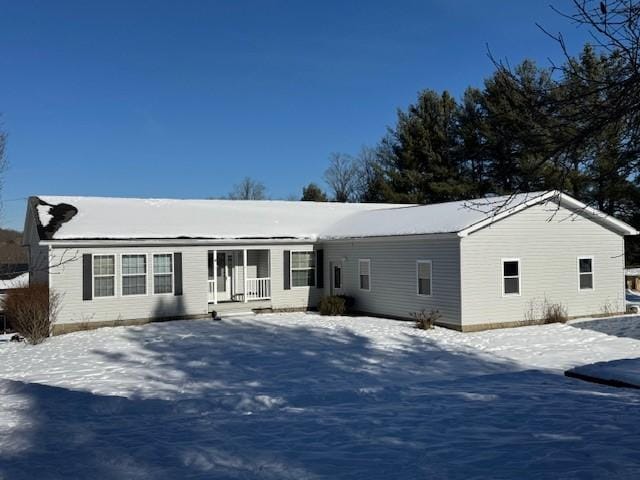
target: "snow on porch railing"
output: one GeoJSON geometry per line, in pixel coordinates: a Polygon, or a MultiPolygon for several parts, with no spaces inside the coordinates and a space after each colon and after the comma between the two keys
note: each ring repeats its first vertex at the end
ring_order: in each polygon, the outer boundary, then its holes
{"type": "Polygon", "coordinates": [[[246,278],[246,284],[247,300],[261,300],[270,299],[271,295],[271,291],[270,284],[271,279],[268,277],[264,278],[246,278]]]}

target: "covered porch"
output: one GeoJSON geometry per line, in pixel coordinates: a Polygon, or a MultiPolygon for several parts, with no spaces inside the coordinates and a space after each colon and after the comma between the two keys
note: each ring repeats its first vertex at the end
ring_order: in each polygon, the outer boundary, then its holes
{"type": "Polygon", "coordinates": [[[218,249],[208,251],[208,304],[262,302],[271,300],[270,253],[269,249],[218,249]]]}

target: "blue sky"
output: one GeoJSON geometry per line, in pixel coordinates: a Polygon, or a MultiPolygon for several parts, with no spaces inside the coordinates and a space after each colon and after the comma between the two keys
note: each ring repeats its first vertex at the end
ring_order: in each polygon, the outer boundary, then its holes
{"type": "MultiPolygon", "coordinates": [[[[308,181],[320,181],[330,152],[356,153],[362,145],[374,145],[394,121],[397,107],[406,107],[421,89],[450,90],[456,97],[469,85],[480,86],[493,69],[485,47],[514,64],[527,57],[547,65],[547,58],[562,59],[556,45],[535,27],[535,21],[554,31],[563,30],[573,51],[579,50],[587,35],[556,15],[545,1],[477,0],[444,1],[197,1],[13,2],[0,0],[0,108],[2,127],[9,135],[8,154],[10,165],[4,184],[5,211],[0,225],[21,229],[26,195],[51,194],[194,198],[225,195],[244,175],[263,181],[273,199],[298,194],[308,181]]],[[[560,9],[569,9],[567,0],[552,1],[560,9]]]]}

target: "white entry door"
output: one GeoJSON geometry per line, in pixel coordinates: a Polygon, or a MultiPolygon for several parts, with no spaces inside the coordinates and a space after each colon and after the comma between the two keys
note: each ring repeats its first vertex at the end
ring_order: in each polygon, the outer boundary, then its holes
{"type": "Polygon", "coordinates": [[[216,275],[217,295],[218,301],[227,301],[231,299],[233,263],[233,256],[224,252],[217,252],[217,270],[216,275]]]}

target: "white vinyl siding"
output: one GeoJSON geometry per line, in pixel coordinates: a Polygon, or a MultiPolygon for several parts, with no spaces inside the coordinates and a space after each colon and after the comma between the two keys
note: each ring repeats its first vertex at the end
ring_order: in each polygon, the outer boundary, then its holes
{"type": "Polygon", "coordinates": [[[111,297],[115,296],[115,255],[93,255],[93,294],[94,298],[111,297]]]}
{"type": "Polygon", "coordinates": [[[520,287],[521,283],[520,278],[521,274],[520,263],[519,259],[502,259],[502,272],[503,296],[507,296],[520,295],[520,287]]]}
{"type": "Polygon", "coordinates": [[[161,254],[153,254],[153,278],[154,294],[169,294],[173,293],[173,254],[169,253],[165,253],[161,254]]]}
{"type": "Polygon", "coordinates": [[[594,290],[593,267],[593,257],[578,257],[578,273],[579,277],[578,281],[579,289],[582,290],[594,290]]]}
{"type": "Polygon", "coordinates": [[[358,263],[359,267],[359,286],[360,290],[367,291],[371,291],[371,264],[370,259],[360,259],[358,263]]]}
{"type": "Polygon", "coordinates": [[[625,312],[623,272],[624,268],[624,237],[585,217],[581,210],[572,210],[555,202],[549,202],[531,207],[461,239],[462,324],[466,325],[493,324],[523,321],[532,317],[542,318],[541,307],[545,302],[562,304],[570,317],[597,315],[606,312],[625,312]],[[503,276],[501,259],[518,258],[520,262],[520,296],[503,297],[503,276]],[[595,290],[580,290],[577,257],[583,253],[593,258],[593,278],[595,290]]]}
{"type": "Polygon", "coordinates": [[[418,260],[416,264],[417,288],[417,294],[423,296],[431,296],[432,292],[432,262],[429,260],[418,260]]]}
{"type": "MultiPolygon", "coordinates": [[[[354,298],[354,309],[359,312],[409,319],[414,312],[437,310],[442,315],[441,322],[452,325],[459,325],[460,288],[459,236],[403,237],[348,240],[323,241],[324,256],[328,266],[331,263],[342,265],[342,286],[340,293],[354,298]],[[417,295],[417,283],[416,260],[432,260],[432,274],[437,276],[433,281],[431,296],[417,295]],[[370,259],[370,291],[360,289],[360,259],[370,259]]],[[[325,287],[325,294],[330,293],[329,273],[327,268],[325,287]]]]}
{"type": "Polygon", "coordinates": [[[311,251],[291,251],[291,287],[309,287],[315,285],[315,252],[311,251]]]}
{"type": "Polygon", "coordinates": [[[123,296],[140,295],[146,295],[147,291],[147,254],[137,254],[133,255],[121,255],[121,287],[123,296]]]}

